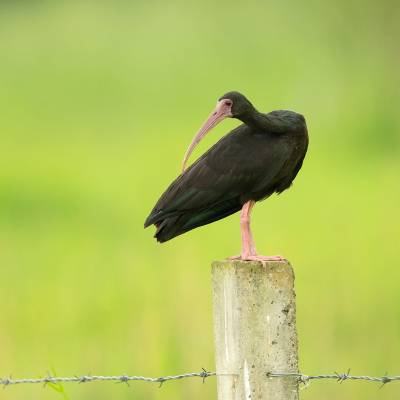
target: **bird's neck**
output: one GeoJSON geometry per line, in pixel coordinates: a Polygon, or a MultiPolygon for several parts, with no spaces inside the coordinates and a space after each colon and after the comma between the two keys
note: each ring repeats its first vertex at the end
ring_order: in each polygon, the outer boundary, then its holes
{"type": "Polygon", "coordinates": [[[252,110],[247,112],[239,117],[240,120],[247,125],[252,128],[266,130],[271,126],[269,119],[263,114],[254,109],[252,110]]]}

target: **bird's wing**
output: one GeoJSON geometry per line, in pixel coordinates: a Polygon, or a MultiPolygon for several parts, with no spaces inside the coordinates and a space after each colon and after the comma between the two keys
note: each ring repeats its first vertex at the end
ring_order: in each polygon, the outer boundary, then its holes
{"type": "Polygon", "coordinates": [[[207,158],[203,157],[190,167],[182,174],[168,187],[155,206],[149,217],[146,221],[145,226],[157,223],[157,221],[177,212],[182,212],[194,210],[198,211],[212,207],[222,201],[238,198],[242,191],[243,185],[252,183],[251,176],[238,173],[233,167],[224,168],[221,172],[216,170],[207,162],[207,158]]]}
{"type": "Polygon", "coordinates": [[[218,219],[238,211],[246,200],[243,196],[251,193],[253,188],[258,187],[264,182],[272,182],[282,168],[285,162],[286,155],[276,149],[274,145],[264,149],[262,157],[255,158],[254,154],[258,153],[257,142],[249,143],[248,138],[243,137],[242,132],[239,127],[215,144],[169,186],[157,203],[146,221],[145,226],[158,223],[168,217],[181,213],[194,211],[198,212],[202,211],[218,213],[218,219]],[[265,160],[269,160],[267,167],[265,160]]]}

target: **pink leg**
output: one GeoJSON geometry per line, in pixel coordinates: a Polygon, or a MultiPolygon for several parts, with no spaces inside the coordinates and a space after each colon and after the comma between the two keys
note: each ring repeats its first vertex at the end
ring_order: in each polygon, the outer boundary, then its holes
{"type": "Polygon", "coordinates": [[[282,256],[264,256],[258,255],[255,246],[254,240],[251,232],[250,225],[250,214],[255,202],[251,200],[245,203],[242,208],[240,218],[240,223],[242,239],[242,247],[241,256],[235,256],[230,259],[237,259],[253,261],[280,261],[284,259],[282,256]]]}

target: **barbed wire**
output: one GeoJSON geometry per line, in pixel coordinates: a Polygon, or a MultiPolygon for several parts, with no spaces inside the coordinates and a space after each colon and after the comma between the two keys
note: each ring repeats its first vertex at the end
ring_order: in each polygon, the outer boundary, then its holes
{"type": "Polygon", "coordinates": [[[133,381],[142,381],[156,383],[162,384],[168,381],[199,377],[197,378],[202,378],[204,384],[205,379],[211,376],[215,376],[217,373],[208,371],[203,368],[201,372],[195,372],[176,375],[171,375],[159,377],[131,376],[129,375],[114,375],[110,376],[100,375],[85,375],[66,377],[62,377],[49,375],[39,378],[19,378],[13,379],[12,377],[6,378],[0,378],[0,385],[6,387],[11,385],[26,384],[42,384],[46,385],[50,383],[54,384],[71,382],[78,383],[85,383],[99,381],[108,381],[116,383],[124,383],[128,384],[133,381]]]}
{"type": "MultiPolygon", "coordinates": [[[[38,378],[12,378],[11,376],[7,378],[0,378],[0,385],[6,387],[11,385],[30,384],[42,384],[45,386],[48,384],[71,383],[72,382],[81,384],[86,383],[100,381],[105,381],[117,383],[124,383],[128,385],[133,381],[141,381],[154,383],[158,383],[160,387],[167,381],[178,380],[190,378],[201,378],[204,384],[206,378],[213,376],[229,375],[233,374],[219,374],[207,370],[203,368],[202,371],[157,377],[134,376],[126,375],[79,375],[67,377],[54,376],[49,374],[46,376],[38,378]]],[[[376,382],[381,383],[382,386],[395,381],[400,381],[400,376],[390,376],[386,375],[378,377],[363,375],[350,375],[350,369],[345,373],[340,373],[313,375],[308,375],[300,373],[286,372],[267,372],[265,377],[270,379],[277,378],[292,377],[296,378],[298,382],[307,386],[312,380],[335,380],[340,383],[342,383],[347,380],[352,380],[376,382]]]]}
{"type": "Polygon", "coordinates": [[[386,375],[378,377],[363,375],[350,375],[350,369],[345,373],[339,373],[335,372],[331,374],[308,375],[300,373],[276,372],[269,372],[265,375],[269,378],[289,377],[293,377],[297,378],[298,382],[308,386],[309,383],[314,380],[335,380],[340,383],[342,383],[347,380],[359,380],[382,383],[381,387],[389,383],[396,381],[400,381],[400,376],[390,376],[386,375]]]}

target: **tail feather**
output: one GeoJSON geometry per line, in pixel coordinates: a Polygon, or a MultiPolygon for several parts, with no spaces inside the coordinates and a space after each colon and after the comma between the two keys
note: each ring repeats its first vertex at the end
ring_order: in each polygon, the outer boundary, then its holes
{"type": "Polygon", "coordinates": [[[226,217],[240,210],[242,206],[238,199],[232,199],[216,204],[212,207],[201,210],[189,210],[172,212],[163,215],[162,211],[158,211],[155,215],[150,215],[145,224],[145,227],[154,223],[157,229],[154,236],[158,242],[162,243],[193,229],[210,223],[226,217]]]}
{"type": "Polygon", "coordinates": [[[154,236],[158,242],[162,243],[167,241],[180,234],[184,232],[179,232],[179,224],[177,224],[179,217],[175,215],[171,217],[167,217],[160,222],[156,223],[155,225],[157,229],[154,236]]]}

